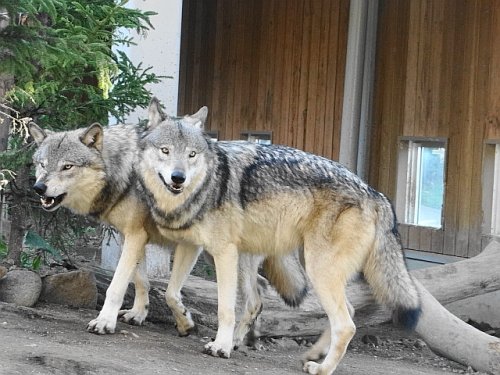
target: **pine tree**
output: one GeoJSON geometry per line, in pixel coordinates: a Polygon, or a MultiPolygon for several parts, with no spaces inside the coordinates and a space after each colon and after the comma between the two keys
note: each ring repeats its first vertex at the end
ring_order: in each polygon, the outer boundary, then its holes
{"type": "MultiPolygon", "coordinates": [[[[68,130],[87,125],[96,121],[106,124],[109,114],[121,121],[137,106],[145,107],[149,101],[150,94],[144,85],[160,82],[160,77],[140,65],[134,65],[125,54],[116,50],[114,46],[134,44],[126,30],[136,30],[142,34],[152,27],[148,19],[155,12],[145,12],[125,7],[127,1],[95,0],[0,0],[0,23],[7,27],[0,27],[0,77],[13,77],[13,84],[0,100],[0,119],[2,128],[8,126],[10,131],[7,149],[0,153],[0,185],[12,176],[9,171],[15,172],[15,179],[11,180],[4,192],[7,196],[12,224],[9,245],[9,256],[18,264],[24,236],[28,227],[35,226],[39,231],[46,227],[47,220],[54,220],[53,215],[39,212],[38,203],[31,190],[30,168],[32,147],[27,141],[26,123],[31,119],[43,127],[54,130],[68,130]]],[[[61,231],[66,231],[67,227],[59,227],[61,231]]]]}

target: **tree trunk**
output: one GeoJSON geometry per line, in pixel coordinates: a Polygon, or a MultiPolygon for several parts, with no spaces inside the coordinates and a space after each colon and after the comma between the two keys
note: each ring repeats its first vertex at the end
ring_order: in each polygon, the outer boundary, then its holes
{"type": "MultiPolygon", "coordinates": [[[[10,121],[6,118],[0,114],[0,153],[7,150],[8,137],[9,133],[10,121]]],[[[9,75],[1,74],[0,77],[0,103],[4,97],[6,92],[10,89],[13,83],[13,77],[9,75]]],[[[9,20],[8,16],[0,16],[0,30],[5,29],[9,24],[9,20]]],[[[0,8],[0,13],[6,14],[6,8],[0,8]]],[[[0,108],[0,112],[1,110],[4,108],[0,108]]]]}
{"type": "MultiPolygon", "coordinates": [[[[0,114],[0,152],[6,151],[7,149],[8,140],[10,124],[10,119],[0,114]]],[[[5,94],[9,89],[12,85],[13,81],[12,77],[7,75],[0,75],[0,103],[3,98],[5,94]]],[[[5,109],[0,107],[0,112],[5,109]]]]}
{"type": "Polygon", "coordinates": [[[17,172],[16,180],[10,183],[15,185],[17,187],[10,186],[10,192],[11,198],[9,202],[11,227],[9,239],[8,254],[8,258],[13,260],[16,265],[21,265],[21,261],[20,256],[22,252],[25,233],[29,222],[29,216],[28,212],[29,208],[27,201],[28,196],[26,192],[30,189],[29,182],[29,167],[23,165],[17,172]]]}

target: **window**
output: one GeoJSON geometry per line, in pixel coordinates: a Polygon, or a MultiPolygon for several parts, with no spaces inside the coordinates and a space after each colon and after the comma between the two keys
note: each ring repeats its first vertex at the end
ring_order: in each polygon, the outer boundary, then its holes
{"type": "Polygon", "coordinates": [[[398,217],[403,223],[434,228],[442,228],[442,214],[444,199],[446,142],[442,140],[426,139],[401,139],[398,167],[396,207],[398,217]]]}
{"type": "Polygon", "coordinates": [[[482,182],[483,188],[483,233],[491,235],[500,235],[500,144],[494,143],[486,144],[483,167],[483,178],[482,182]]]}
{"type": "Polygon", "coordinates": [[[213,142],[218,141],[219,136],[218,131],[205,131],[205,133],[213,142]]]}
{"type": "Polygon", "coordinates": [[[241,139],[256,143],[269,145],[272,144],[272,132],[258,131],[248,131],[246,132],[242,132],[241,135],[241,139]]]}

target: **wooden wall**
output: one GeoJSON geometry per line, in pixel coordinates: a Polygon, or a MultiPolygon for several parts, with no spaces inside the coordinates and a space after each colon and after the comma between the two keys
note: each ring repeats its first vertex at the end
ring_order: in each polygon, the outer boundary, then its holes
{"type": "Polygon", "coordinates": [[[485,140],[500,138],[500,2],[493,0],[381,0],[380,5],[374,109],[374,133],[370,181],[374,186],[395,199],[398,148],[397,144],[399,136],[442,137],[448,140],[444,217],[444,230],[433,230],[401,225],[403,240],[408,248],[461,256],[473,256],[481,250],[482,214],[482,165],[485,140]]]}
{"type": "Polygon", "coordinates": [[[349,0],[185,0],[183,4],[183,15],[179,93],[179,114],[194,112],[202,105],[207,105],[209,109],[208,129],[219,131],[219,139],[239,139],[243,130],[272,131],[272,141],[276,144],[286,144],[338,160],[349,5],[349,0]]]}

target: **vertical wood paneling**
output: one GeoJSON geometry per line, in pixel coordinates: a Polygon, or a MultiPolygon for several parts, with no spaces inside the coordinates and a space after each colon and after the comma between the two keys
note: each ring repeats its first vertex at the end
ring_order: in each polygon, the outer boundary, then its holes
{"type": "Polygon", "coordinates": [[[208,129],[219,131],[219,139],[239,139],[242,130],[273,131],[273,143],[290,145],[332,158],[338,158],[340,124],[342,104],[349,4],[349,0],[293,0],[289,1],[271,0],[185,0],[183,7],[179,101],[179,114],[196,111],[202,104],[209,107],[208,129]]]}
{"type": "Polygon", "coordinates": [[[394,198],[396,176],[393,172],[397,157],[395,144],[399,136],[432,137],[442,137],[448,139],[444,212],[444,229],[438,231],[408,225],[408,246],[414,249],[460,256],[473,256],[481,250],[482,196],[482,162],[485,139],[500,138],[500,54],[498,46],[500,42],[500,4],[493,0],[414,0],[410,2],[401,0],[381,0],[377,52],[374,121],[375,126],[370,181],[376,187],[394,198]],[[408,32],[399,37],[394,34],[406,25],[408,32]],[[403,66],[406,74],[401,75],[398,66],[403,66]]]}
{"type": "MultiPolygon", "coordinates": [[[[498,13],[500,8],[490,1],[482,1],[478,10],[479,24],[477,25],[478,29],[477,62],[483,68],[475,71],[476,77],[475,81],[476,85],[475,89],[476,93],[475,100],[473,104],[474,110],[474,122],[479,122],[480,127],[473,123],[472,172],[472,180],[470,200],[471,204],[471,209],[469,217],[469,247],[468,256],[474,256],[482,251],[481,241],[482,233],[482,193],[483,191],[482,184],[484,180],[482,174],[483,169],[482,167],[484,151],[484,142],[486,130],[488,122],[489,97],[492,83],[491,74],[492,70],[499,70],[497,64],[491,65],[493,61],[492,58],[493,51],[497,48],[498,39],[490,37],[497,34],[492,34],[491,31],[494,26],[491,16],[495,14],[494,7],[498,13]]],[[[499,81],[496,81],[495,87],[498,87],[499,81]]]]}
{"type": "Polygon", "coordinates": [[[284,33],[285,39],[282,47],[288,54],[283,53],[282,80],[281,91],[277,93],[281,99],[280,104],[279,126],[277,126],[276,139],[280,139],[286,144],[292,144],[293,134],[293,129],[292,124],[293,118],[291,112],[293,112],[294,85],[293,84],[295,75],[294,68],[294,62],[297,52],[300,52],[300,46],[297,46],[296,37],[299,27],[294,23],[298,16],[300,2],[294,1],[289,3],[285,3],[284,9],[285,19],[286,20],[284,33]]]}
{"type": "Polygon", "coordinates": [[[373,139],[371,154],[370,183],[390,197],[394,198],[396,186],[395,181],[397,174],[398,137],[402,132],[402,128],[405,123],[405,98],[408,42],[409,34],[409,24],[410,4],[413,8],[414,2],[400,2],[396,0],[389,0],[380,2],[376,65],[376,70],[373,119],[374,123],[373,139]]]}
{"type": "MultiPolygon", "coordinates": [[[[487,121],[485,138],[490,139],[500,139],[500,69],[492,69],[490,71],[490,81],[487,114],[486,121],[487,121]]],[[[488,2],[491,10],[491,19],[492,17],[490,33],[496,36],[500,35],[500,2],[488,2]]],[[[492,42],[493,46],[490,46],[491,56],[491,64],[500,62],[500,48],[498,48],[498,38],[492,38],[492,42]]]]}
{"type": "MultiPolygon", "coordinates": [[[[316,121],[316,107],[317,101],[321,101],[322,98],[319,86],[320,72],[319,62],[320,58],[321,29],[322,27],[321,22],[322,6],[324,2],[316,1],[311,1],[310,3],[311,21],[310,32],[308,64],[307,91],[306,114],[304,124],[304,137],[305,139],[304,150],[311,152],[315,151],[314,137],[315,129],[320,126],[316,121]],[[308,124],[316,124],[313,126],[308,126],[308,124]]],[[[324,107],[322,111],[324,114],[324,107]]]]}

